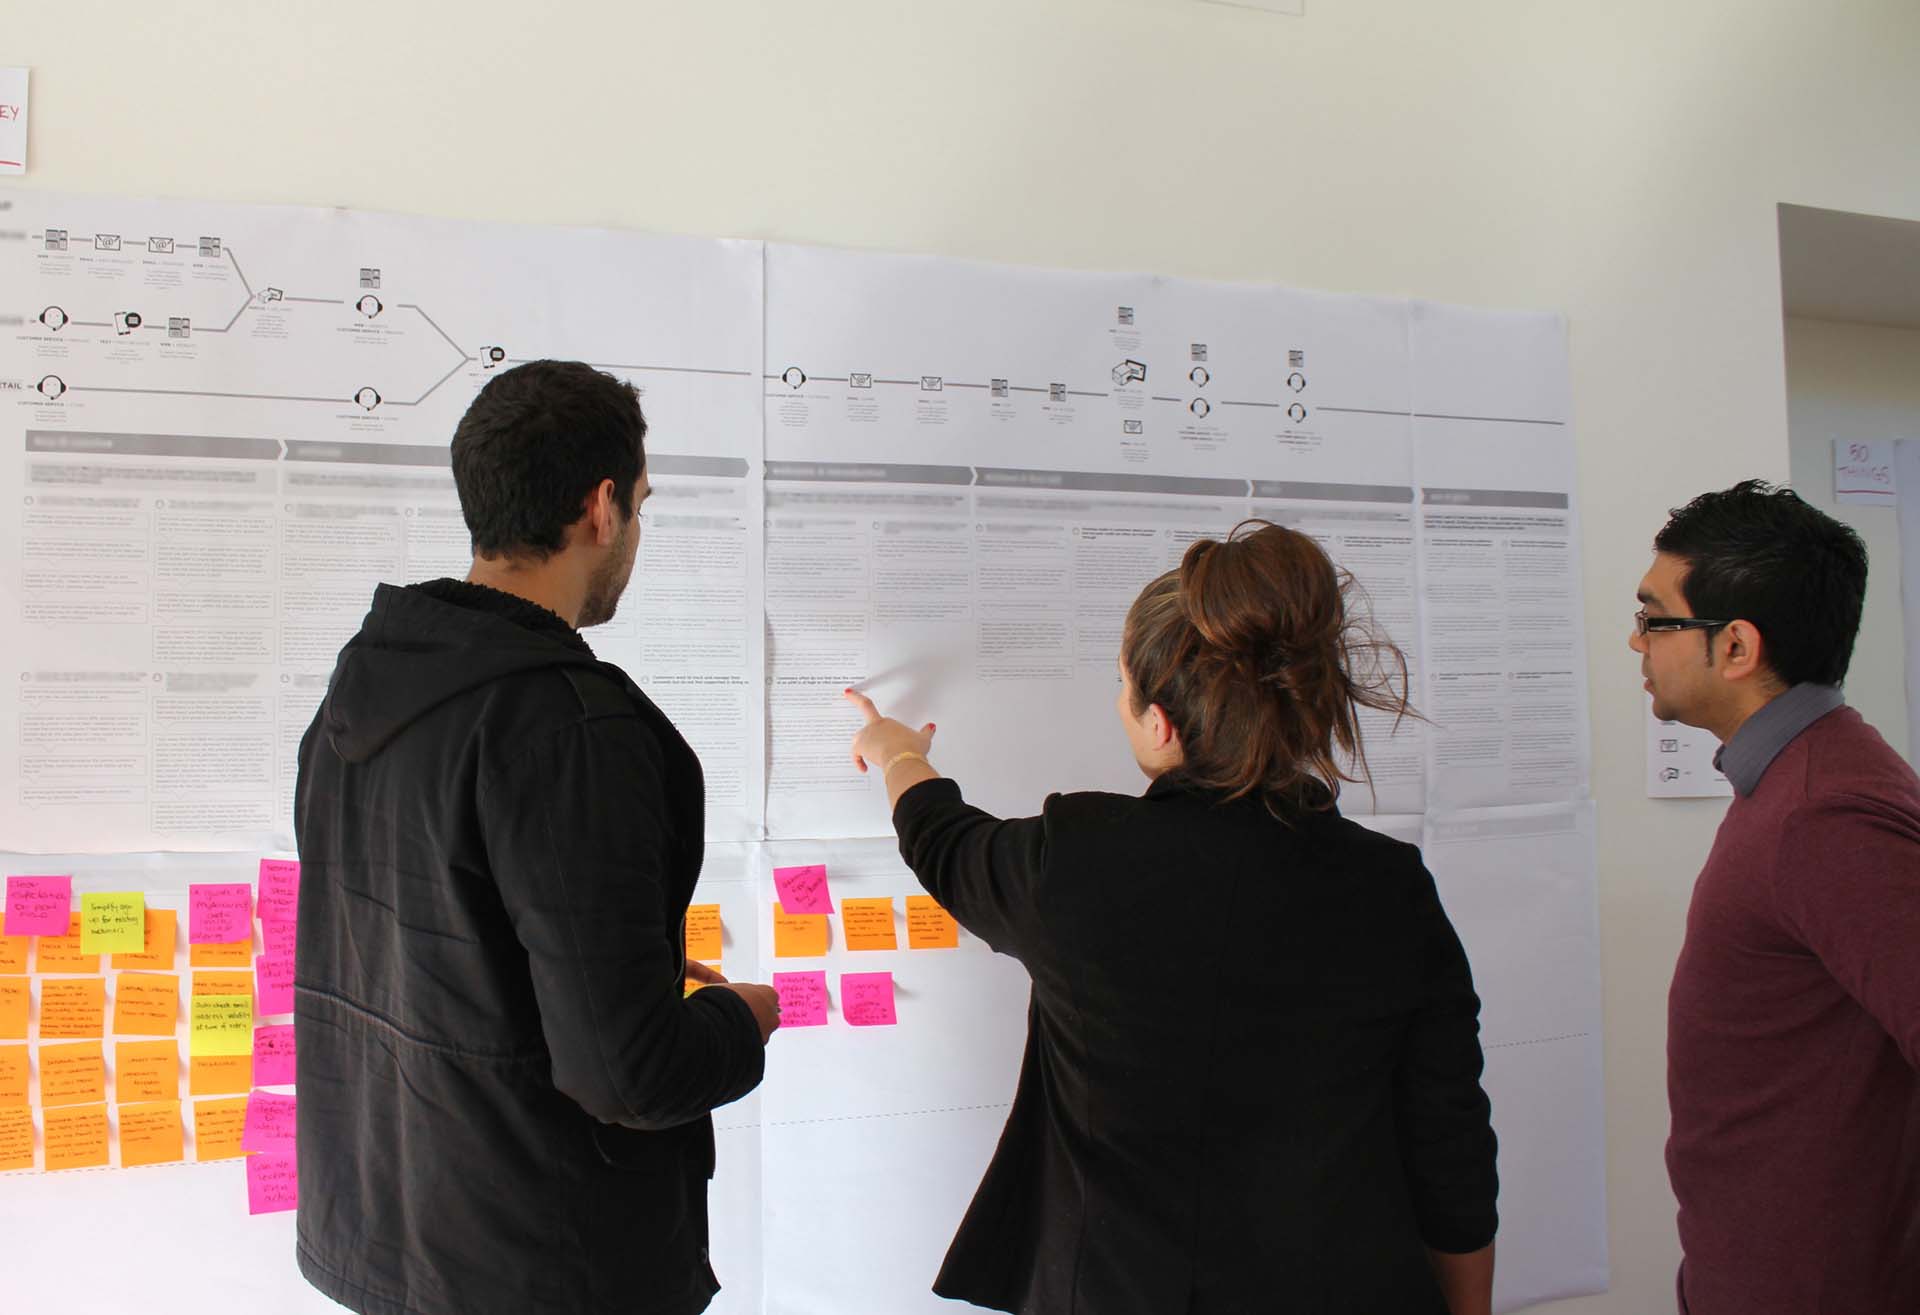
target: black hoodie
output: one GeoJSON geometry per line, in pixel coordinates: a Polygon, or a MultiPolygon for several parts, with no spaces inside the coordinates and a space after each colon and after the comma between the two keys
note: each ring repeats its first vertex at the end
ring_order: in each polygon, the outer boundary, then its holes
{"type": "Polygon", "coordinates": [[[683,920],[703,859],[703,783],[697,759],[663,714],[554,613],[499,591],[447,579],[405,588],[380,585],[361,631],[342,651],[324,703],[300,745],[295,824],[302,867],[296,986],[299,1178],[298,1261],[308,1279],[335,1300],[370,1315],[472,1315],[607,1311],[671,1315],[703,1310],[717,1286],[707,1262],[706,1183],[714,1167],[710,1110],[750,1092],[763,1075],[764,1051],[749,1007],[729,990],[682,996],[683,920]]]}

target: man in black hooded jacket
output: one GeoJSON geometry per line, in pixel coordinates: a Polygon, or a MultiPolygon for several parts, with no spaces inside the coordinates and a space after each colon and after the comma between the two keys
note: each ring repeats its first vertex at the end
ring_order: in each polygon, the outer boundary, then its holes
{"type": "Polygon", "coordinates": [[[617,667],[596,659],[578,630],[610,619],[634,564],[645,496],[644,419],[632,387],[578,363],[532,362],[495,377],[478,395],[452,439],[452,467],[476,555],[468,580],[378,587],[360,633],[342,650],[326,699],[300,745],[295,824],[302,867],[296,986],[299,1171],[297,1263],[321,1292],[365,1315],[522,1315],[557,1311],[685,1315],[705,1309],[718,1286],[707,1259],[706,1190],[715,1163],[710,1112],[758,1085],[778,1005],[769,987],[725,982],[683,998],[683,921],[703,855],[703,779],[697,758],[669,721],[617,667]]]}

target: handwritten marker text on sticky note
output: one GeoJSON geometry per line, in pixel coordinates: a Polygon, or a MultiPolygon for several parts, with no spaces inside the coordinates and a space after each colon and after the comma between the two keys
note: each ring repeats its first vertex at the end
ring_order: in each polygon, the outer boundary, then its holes
{"type": "Polygon", "coordinates": [[[291,955],[269,956],[263,955],[256,958],[256,984],[260,1014],[264,1016],[291,1014],[294,1008],[293,984],[294,980],[294,961],[291,955]]]}
{"type": "Polygon", "coordinates": [[[247,1177],[250,1215],[295,1210],[298,1202],[297,1156],[290,1152],[252,1155],[247,1162],[247,1177]]]}
{"type": "Polygon", "coordinates": [[[828,954],[829,926],[826,915],[789,914],[777,902],[774,906],[774,957],[820,957],[828,954]]]}
{"type": "Polygon", "coordinates": [[[254,1091],[249,1094],[242,1140],[242,1149],[252,1152],[271,1152],[289,1150],[294,1145],[296,1117],[296,1096],[254,1091]]]}
{"type": "Polygon", "coordinates": [[[46,1109],[42,1112],[47,1171],[107,1166],[109,1162],[109,1129],[106,1104],[100,1103],[46,1109]]]}
{"type": "Polygon", "coordinates": [[[189,886],[189,944],[213,943],[228,944],[244,938],[252,938],[252,887],[248,882],[236,883],[194,883],[189,886]]]}
{"type": "Polygon", "coordinates": [[[0,1106],[0,1172],[33,1168],[34,1162],[34,1126],[31,1108],[23,1103],[16,1106],[0,1106]]]}
{"type": "Polygon", "coordinates": [[[854,951],[893,950],[898,948],[893,915],[893,902],[891,898],[847,898],[841,900],[842,927],[846,948],[854,951]]]}
{"type": "Polygon", "coordinates": [[[252,1056],[248,1055],[228,1056],[196,1056],[189,1059],[189,1094],[196,1097],[245,1093],[251,1089],[252,1056]]]}
{"type": "Polygon", "coordinates": [[[178,1023],[178,976],[171,973],[121,973],[116,976],[113,1030],[116,1035],[172,1036],[178,1023]]]}
{"type": "Polygon", "coordinates": [[[891,1026],[897,1024],[894,984],[891,972],[847,973],[841,975],[841,1012],[849,1024],[855,1026],[891,1026]]]}
{"type": "Polygon", "coordinates": [[[300,864],[295,860],[261,859],[258,872],[258,916],[263,923],[275,921],[291,922],[297,920],[300,864]]]}
{"type": "Polygon", "coordinates": [[[145,909],[143,944],[137,952],[115,953],[111,961],[112,967],[119,969],[167,971],[173,970],[177,930],[175,910],[162,910],[149,907],[145,909]]]}
{"type": "Polygon", "coordinates": [[[41,1046],[38,1051],[40,1103],[44,1107],[105,1101],[105,1070],[103,1045],[99,1040],[41,1046]]]}
{"type": "Polygon", "coordinates": [[[685,945],[687,958],[702,961],[717,961],[723,957],[723,929],[720,906],[716,904],[699,904],[689,906],[686,916],[685,945]]]}
{"type": "Polygon", "coordinates": [[[41,1039],[84,1039],[104,1036],[105,1022],[105,983],[101,977],[57,978],[42,980],[39,1032],[41,1039]]]}
{"type": "Polygon", "coordinates": [[[11,935],[62,936],[67,933],[71,908],[71,875],[38,875],[34,876],[7,876],[6,881],[6,906],[3,925],[5,933],[11,935]]]}
{"type": "Polygon", "coordinates": [[[241,1144],[247,1098],[240,1097],[196,1101],[194,1105],[196,1161],[204,1161],[238,1157],[244,1154],[241,1144]]]}
{"type": "Polygon", "coordinates": [[[253,1002],[251,996],[240,995],[193,995],[190,1008],[190,1053],[195,1056],[214,1057],[250,1056],[254,1025],[253,1002]]]}
{"type": "Polygon", "coordinates": [[[784,909],[793,914],[830,914],[834,911],[830,893],[827,871],[825,865],[807,865],[775,868],[773,873],[779,902],[784,909]]]}
{"type": "Polygon", "coordinates": [[[87,893],[82,896],[81,950],[86,953],[141,952],[145,943],[145,897],[140,892],[115,892],[111,893],[87,893]]]}
{"type": "Polygon", "coordinates": [[[821,1026],[828,1022],[828,1006],[826,976],[824,971],[773,973],[771,983],[779,996],[780,1006],[780,1023],[783,1028],[821,1026]]]}
{"type": "Polygon", "coordinates": [[[954,919],[932,896],[907,896],[907,917],[909,949],[956,948],[958,943],[958,927],[954,919]]]}
{"type": "Polygon", "coordinates": [[[256,1027],[253,1057],[253,1082],[255,1086],[276,1086],[293,1084],[296,1079],[294,1028],[291,1024],[256,1027]]]}
{"type": "Polygon", "coordinates": [[[177,1099],[179,1095],[179,1056],[177,1040],[170,1037],[165,1040],[120,1042],[115,1047],[114,1097],[118,1103],[177,1099]]]}
{"type": "Polygon", "coordinates": [[[0,1107],[28,1104],[29,1099],[29,1060],[28,1047],[23,1044],[0,1045],[0,1107]]]}
{"type": "Polygon", "coordinates": [[[0,934],[0,975],[26,974],[28,969],[29,952],[33,939],[29,936],[0,934]]]}
{"type": "Polygon", "coordinates": [[[265,956],[284,956],[291,959],[295,951],[297,924],[290,921],[274,920],[260,923],[265,956]]]}
{"type": "Polygon", "coordinates": [[[0,977],[0,1040],[27,1040],[30,1002],[30,979],[24,976],[14,977],[0,977]]]}
{"type": "Polygon", "coordinates": [[[39,973],[94,974],[100,971],[100,954],[85,954],[81,948],[81,914],[76,910],[70,914],[68,934],[58,936],[44,935],[35,938],[35,971],[39,973]]]}
{"type": "Polygon", "coordinates": [[[178,1162],[184,1158],[184,1140],[180,1103],[177,1098],[138,1104],[122,1104],[118,1110],[122,1167],[178,1162]]]}

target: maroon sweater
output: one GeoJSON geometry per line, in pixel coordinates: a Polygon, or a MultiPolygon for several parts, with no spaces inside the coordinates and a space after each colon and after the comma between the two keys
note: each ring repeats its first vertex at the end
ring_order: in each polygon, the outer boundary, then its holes
{"type": "Polygon", "coordinates": [[[1753,790],[1731,803],[1695,889],[1669,1003],[1670,1176],[1679,1204],[1683,1298],[1690,1315],[1912,1315],[1920,1310],[1920,780],[1857,713],[1843,706],[1815,721],[1781,750],[1753,790]]]}

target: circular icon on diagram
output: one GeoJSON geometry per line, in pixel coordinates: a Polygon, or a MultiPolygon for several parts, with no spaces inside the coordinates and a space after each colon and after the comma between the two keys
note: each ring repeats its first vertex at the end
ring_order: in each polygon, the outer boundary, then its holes
{"type": "Polygon", "coordinates": [[[36,391],[49,400],[58,400],[67,390],[67,386],[59,376],[50,374],[41,378],[35,386],[36,391]]]}
{"type": "Polygon", "coordinates": [[[369,412],[373,411],[381,402],[381,395],[373,388],[369,386],[360,388],[353,396],[353,401],[369,412]]]}
{"type": "Polygon", "coordinates": [[[1296,393],[1303,391],[1306,386],[1305,376],[1301,372],[1295,371],[1288,376],[1287,385],[1290,390],[1296,393]]]}
{"type": "Polygon", "coordinates": [[[384,309],[380,299],[375,296],[369,294],[361,297],[355,304],[356,310],[370,320],[376,318],[384,309]]]}
{"type": "Polygon", "coordinates": [[[61,307],[49,305],[41,312],[38,319],[45,327],[56,332],[69,323],[69,317],[61,307]]]}
{"type": "Polygon", "coordinates": [[[1297,402],[1289,406],[1287,412],[1288,418],[1297,423],[1302,422],[1307,418],[1308,412],[1305,406],[1297,402]]]}
{"type": "Polygon", "coordinates": [[[1204,388],[1210,381],[1210,373],[1205,366],[1196,365],[1189,373],[1190,381],[1197,387],[1204,388]]]}
{"type": "Polygon", "coordinates": [[[488,346],[482,348],[480,358],[483,368],[489,370],[493,369],[504,363],[506,359],[506,353],[504,348],[499,346],[488,346]]]}
{"type": "Polygon", "coordinates": [[[1205,419],[1210,413],[1212,405],[1204,398],[1196,398],[1190,403],[1189,410],[1195,417],[1205,419]]]}
{"type": "Polygon", "coordinates": [[[789,366],[781,374],[780,379],[791,388],[798,389],[804,386],[807,381],[807,374],[797,366],[789,366]]]}
{"type": "Polygon", "coordinates": [[[125,336],[140,328],[143,323],[143,318],[140,313],[132,311],[114,312],[113,321],[117,334],[125,336]]]}

